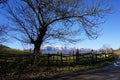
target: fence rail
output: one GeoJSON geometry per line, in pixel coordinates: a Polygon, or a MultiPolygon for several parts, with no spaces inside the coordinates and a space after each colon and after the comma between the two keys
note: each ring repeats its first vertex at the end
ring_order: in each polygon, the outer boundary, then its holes
{"type": "Polygon", "coordinates": [[[66,54],[58,53],[56,54],[48,54],[40,55],[36,55],[36,56],[35,58],[34,54],[18,55],[12,54],[14,55],[10,54],[6,55],[7,54],[0,54],[0,63],[2,63],[6,64],[7,67],[7,64],[13,64],[17,63],[18,64],[22,62],[23,62],[23,66],[25,64],[29,64],[27,65],[31,64],[32,65],[35,59],[38,61],[36,61],[39,66],[63,66],[70,65],[68,66],[73,65],[85,65],[96,64],[96,63],[108,60],[112,60],[114,58],[114,54],[112,53],[104,53],[98,54],[94,53],[78,54],[79,53],[73,54],[66,54]]]}
{"type": "Polygon", "coordinates": [[[61,54],[63,53],[55,55],[50,55],[50,54],[46,56],[48,56],[48,60],[47,58],[49,65],[57,65],[55,66],[63,65],[61,66],[68,65],[79,65],[88,64],[88,65],[92,64],[96,64],[96,63],[108,60],[112,60],[114,58],[113,53],[108,53],[94,54],[90,53],[84,54],[78,54],[66,55],[68,56],[61,54]]]}

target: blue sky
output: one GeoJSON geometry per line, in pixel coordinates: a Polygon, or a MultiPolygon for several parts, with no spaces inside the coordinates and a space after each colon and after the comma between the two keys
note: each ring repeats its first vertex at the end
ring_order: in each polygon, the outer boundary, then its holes
{"type": "Polygon", "coordinates": [[[99,36],[98,39],[94,40],[86,40],[78,44],[79,47],[83,47],[88,48],[98,49],[102,47],[104,45],[106,45],[115,49],[120,48],[120,0],[111,0],[112,5],[113,3],[114,9],[114,10],[112,14],[108,15],[105,23],[101,25],[102,29],[102,35],[99,36]]]}
{"type": "Polygon", "coordinates": [[[113,48],[115,49],[120,48],[120,0],[111,0],[112,5],[113,3],[114,9],[114,10],[112,14],[108,15],[105,23],[101,25],[103,30],[102,33],[102,35],[97,38],[99,39],[93,40],[86,40],[78,44],[79,45],[82,47],[85,47],[97,49],[103,46],[104,45],[108,45],[113,48]]]}
{"type": "MultiPolygon", "coordinates": [[[[105,23],[101,25],[102,30],[101,34],[103,34],[99,36],[98,39],[94,40],[89,40],[87,39],[83,41],[72,45],[69,45],[63,44],[64,47],[66,45],[68,47],[85,48],[99,49],[100,48],[104,45],[106,45],[110,47],[115,49],[120,48],[120,0],[110,0],[114,7],[114,9],[113,13],[108,15],[106,19],[106,22],[105,23]]],[[[14,41],[10,41],[7,43],[4,44],[8,46],[10,46],[8,47],[19,49],[23,49],[23,47],[21,43],[15,40],[14,41]]],[[[1,15],[0,17],[2,17],[1,15]]],[[[61,44],[60,46],[62,46],[61,44]]],[[[27,47],[29,47],[28,45],[27,47]]],[[[58,45],[59,47],[59,44],[58,45]]]]}

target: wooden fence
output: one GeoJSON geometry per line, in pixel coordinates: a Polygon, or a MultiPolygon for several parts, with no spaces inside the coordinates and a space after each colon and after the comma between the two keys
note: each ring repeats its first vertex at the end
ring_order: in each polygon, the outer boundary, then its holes
{"type": "Polygon", "coordinates": [[[89,65],[98,63],[103,61],[112,60],[114,59],[114,54],[112,53],[94,53],[78,54],[80,53],[72,54],[66,54],[59,53],[55,54],[48,54],[40,55],[36,55],[36,56],[35,58],[34,54],[23,54],[25,55],[21,54],[17,55],[18,54],[14,55],[16,54],[11,54],[5,55],[7,54],[0,54],[0,64],[3,64],[4,67],[4,65],[8,66],[8,64],[11,65],[13,64],[15,67],[15,63],[17,65],[25,65],[23,66],[33,65],[34,60],[38,60],[36,62],[38,66],[67,66],[82,65],[89,65]]]}
{"type": "Polygon", "coordinates": [[[62,54],[57,53],[59,54],[48,54],[47,57],[48,57],[47,61],[49,66],[53,66],[53,65],[57,66],[61,66],[72,65],[70,66],[75,65],[88,65],[95,64],[100,62],[109,60],[113,60],[114,56],[113,53],[108,53],[94,54],[90,53],[82,54],[73,54],[65,55],[61,53],[62,54]]]}

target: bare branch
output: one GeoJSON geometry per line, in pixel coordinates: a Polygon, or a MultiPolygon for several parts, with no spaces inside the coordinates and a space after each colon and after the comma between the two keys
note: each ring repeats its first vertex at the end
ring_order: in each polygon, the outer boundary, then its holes
{"type": "Polygon", "coordinates": [[[104,17],[111,12],[111,6],[107,1],[109,0],[76,0],[78,1],[74,0],[24,0],[20,1],[16,0],[11,1],[14,2],[14,6],[10,4],[11,7],[8,6],[8,14],[9,18],[8,18],[11,22],[13,26],[12,27],[14,28],[10,28],[16,30],[17,33],[19,33],[17,39],[20,41],[27,43],[33,44],[35,48],[34,50],[38,52],[40,48],[44,41],[53,39],[52,40],[56,39],[62,41],[67,41],[71,43],[82,40],[82,36],[86,36],[91,39],[96,39],[99,35],[99,24],[104,21],[104,17]]]}
{"type": "Polygon", "coordinates": [[[7,27],[3,25],[1,25],[0,28],[0,44],[6,42],[7,40],[6,33],[7,35],[7,27]]]}

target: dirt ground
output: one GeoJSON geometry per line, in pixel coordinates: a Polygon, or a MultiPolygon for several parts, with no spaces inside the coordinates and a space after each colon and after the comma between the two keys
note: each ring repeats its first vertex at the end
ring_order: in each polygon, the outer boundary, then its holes
{"type": "Polygon", "coordinates": [[[120,68],[118,65],[117,67],[113,65],[109,66],[108,66],[101,69],[89,71],[83,73],[79,72],[76,73],[72,73],[69,75],[64,76],[53,79],[51,80],[120,80],[120,68]]]}

